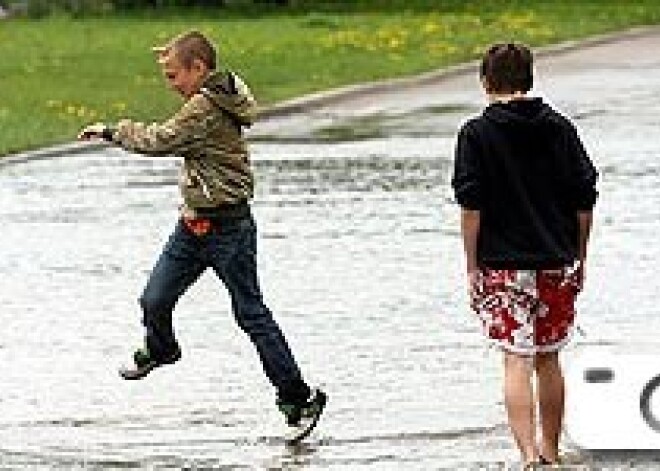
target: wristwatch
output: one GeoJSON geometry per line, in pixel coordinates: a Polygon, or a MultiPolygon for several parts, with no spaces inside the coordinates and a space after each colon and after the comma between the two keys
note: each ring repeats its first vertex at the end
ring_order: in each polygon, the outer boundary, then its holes
{"type": "Polygon", "coordinates": [[[113,141],[114,135],[116,131],[117,130],[113,127],[105,125],[101,133],[101,138],[106,141],[111,142],[113,141]]]}

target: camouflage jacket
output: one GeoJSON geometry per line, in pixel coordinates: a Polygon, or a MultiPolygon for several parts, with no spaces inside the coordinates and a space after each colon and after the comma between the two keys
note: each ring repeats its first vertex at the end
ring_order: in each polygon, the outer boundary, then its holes
{"type": "Polygon", "coordinates": [[[113,128],[112,141],[129,151],[152,156],[172,155],[183,157],[179,184],[185,207],[191,210],[241,202],[251,199],[253,195],[253,176],[246,143],[242,133],[242,127],[251,125],[256,115],[256,103],[248,88],[239,77],[231,72],[217,73],[210,76],[203,84],[197,94],[190,98],[174,116],[162,123],[145,124],[123,119],[113,128]]]}

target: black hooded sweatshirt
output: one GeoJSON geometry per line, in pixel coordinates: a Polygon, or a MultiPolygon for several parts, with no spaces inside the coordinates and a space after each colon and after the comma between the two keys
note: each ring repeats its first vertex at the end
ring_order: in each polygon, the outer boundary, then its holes
{"type": "Polygon", "coordinates": [[[480,211],[480,227],[477,244],[477,260],[480,266],[493,268],[530,269],[555,268],[572,263],[578,257],[578,226],[577,211],[591,211],[597,198],[596,183],[597,173],[584,148],[574,125],[539,98],[490,104],[481,115],[468,121],[461,129],[458,136],[452,185],[456,199],[463,208],[480,211]]]}

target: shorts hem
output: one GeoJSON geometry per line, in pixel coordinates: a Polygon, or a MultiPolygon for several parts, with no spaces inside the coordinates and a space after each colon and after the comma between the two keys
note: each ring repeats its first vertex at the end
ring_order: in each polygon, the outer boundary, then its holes
{"type": "Polygon", "coordinates": [[[564,338],[554,343],[546,345],[523,347],[512,345],[504,340],[488,338],[488,340],[492,346],[495,346],[506,352],[522,356],[530,356],[541,353],[552,353],[557,352],[566,346],[571,341],[574,334],[574,327],[572,326],[564,338]]]}

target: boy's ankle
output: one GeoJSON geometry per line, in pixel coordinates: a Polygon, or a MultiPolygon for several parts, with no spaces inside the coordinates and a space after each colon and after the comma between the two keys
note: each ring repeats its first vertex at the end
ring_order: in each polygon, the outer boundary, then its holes
{"type": "Polygon", "coordinates": [[[303,405],[308,401],[312,393],[311,388],[301,379],[291,382],[278,390],[277,397],[277,403],[280,404],[303,405]]]}
{"type": "Polygon", "coordinates": [[[541,446],[540,452],[539,456],[542,460],[548,462],[545,464],[551,464],[559,462],[559,452],[555,451],[554,447],[550,446],[541,446]]]}

